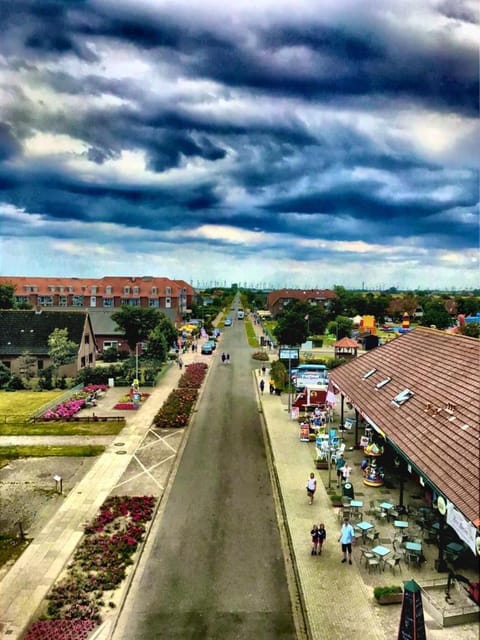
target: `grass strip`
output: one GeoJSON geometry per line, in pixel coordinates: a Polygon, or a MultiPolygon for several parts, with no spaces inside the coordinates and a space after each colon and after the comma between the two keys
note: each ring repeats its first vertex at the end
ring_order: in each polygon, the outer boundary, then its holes
{"type": "Polygon", "coordinates": [[[6,424],[0,425],[0,436],[68,436],[75,435],[100,436],[117,435],[124,427],[126,423],[124,420],[117,422],[86,422],[82,423],[62,422],[29,423],[13,424],[6,424]]]}
{"type": "Polygon", "coordinates": [[[30,457],[48,457],[52,456],[73,457],[91,457],[99,455],[105,451],[105,447],[98,445],[86,445],[82,446],[70,445],[57,446],[53,445],[15,445],[11,446],[0,446],[0,459],[14,459],[30,457]]]}
{"type": "Polygon", "coordinates": [[[247,320],[245,320],[245,326],[247,337],[248,342],[251,347],[257,348],[259,345],[258,339],[257,339],[254,328],[251,322],[247,320]]]}

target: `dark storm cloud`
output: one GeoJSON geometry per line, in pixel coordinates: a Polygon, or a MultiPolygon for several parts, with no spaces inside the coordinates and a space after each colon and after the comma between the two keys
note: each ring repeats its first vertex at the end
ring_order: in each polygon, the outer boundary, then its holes
{"type": "Polygon", "coordinates": [[[21,149],[20,145],[14,136],[9,126],[5,124],[0,122],[0,162],[11,158],[19,154],[21,149]]]}

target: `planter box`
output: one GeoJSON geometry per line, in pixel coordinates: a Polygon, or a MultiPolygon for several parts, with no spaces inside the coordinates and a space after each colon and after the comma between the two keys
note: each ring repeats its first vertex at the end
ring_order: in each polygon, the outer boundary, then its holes
{"type": "Polygon", "coordinates": [[[403,599],[403,594],[401,593],[397,593],[399,594],[392,594],[380,596],[377,600],[378,603],[382,605],[395,604],[401,604],[403,599]]]}

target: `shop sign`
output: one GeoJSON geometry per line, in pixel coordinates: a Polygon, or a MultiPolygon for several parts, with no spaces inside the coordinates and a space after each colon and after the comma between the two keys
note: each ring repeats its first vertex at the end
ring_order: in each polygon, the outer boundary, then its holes
{"type": "Polygon", "coordinates": [[[460,538],[471,548],[474,554],[476,554],[476,538],[477,532],[475,527],[454,507],[452,503],[447,502],[447,515],[446,520],[448,525],[452,527],[460,538]]]}

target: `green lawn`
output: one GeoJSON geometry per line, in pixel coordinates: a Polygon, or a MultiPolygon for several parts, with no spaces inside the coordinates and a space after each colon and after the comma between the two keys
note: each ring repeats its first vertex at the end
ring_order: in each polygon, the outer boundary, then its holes
{"type": "Polygon", "coordinates": [[[44,405],[54,400],[62,395],[66,391],[57,390],[37,392],[26,390],[12,392],[0,391],[0,416],[5,415],[15,415],[29,417],[37,410],[44,405]]]}
{"type": "Polygon", "coordinates": [[[249,345],[250,346],[255,348],[259,346],[259,342],[256,336],[254,328],[252,324],[249,320],[244,320],[247,337],[249,345]]]}
{"type": "Polygon", "coordinates": [[[124,419],[123,421],[101,422],[56,422],[56,421],[37,423],[26,423],[18,424],[12,423],[4,424],[0,424],[0,436],[11,436],[15,435],[22,436],[67,436],[76,435],[99,436],[117,435],[122,430],[126,423],[124,419]]]}
{"type": "Polygon", "coordinates": [[[14,459],[28,457],[45,457],[54,456],[77,457],[86,457],[97,456],[104,452],[105,447],[96,445],[74,446],[36,445],[26,445],[24,446],[0,446],[0,459],[14,459]]]}

